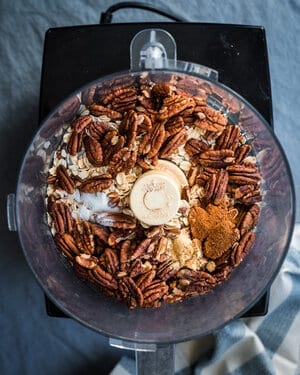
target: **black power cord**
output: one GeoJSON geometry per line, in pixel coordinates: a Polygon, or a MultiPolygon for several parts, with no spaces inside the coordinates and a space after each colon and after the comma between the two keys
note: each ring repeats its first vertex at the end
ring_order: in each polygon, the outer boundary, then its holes
{"type": "Polygon", "coordinates": [[[170,13],[158,7],[150,5],[140,2],[131,1],[129,2],[124,2],[115,4],[109,7],[106,11],[101,13],[100,24],[108,24],[112,22],[113,13],[117,11],[118,10],[126,8],[132,8],[141,9],[153,12],[161,15],[173,20],[177,22],[187,22],[189,21],[173,13],[170,13]]]}

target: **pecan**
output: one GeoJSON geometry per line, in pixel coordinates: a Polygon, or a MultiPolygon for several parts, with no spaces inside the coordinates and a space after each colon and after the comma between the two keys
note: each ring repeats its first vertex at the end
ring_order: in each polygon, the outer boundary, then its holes
{"type": "Polygon", "coordinates": [[[241,235],[243,236],[244,234],[250,230],[251,230],[257,225],[260,209],[260,207],[256,204],[254,204],[246,213],[243,218],[241,222],[239,227],[241,235]]]}
{"type": "Polygon", "coordinates": [[[165,125],[166,137],[168,137],[174,135],[179,132],[184,128],[184,122],[182,117],[181,116],[177,116],[168,120],[166,124],[165,125]]]}
{"type": "Polygon", "coordinates": [[[167,294],[168,290],[169,289],[167,284],[163,281],[156,280],[158,281],[154,281],[143,290],[144,303],[148,306],[149,305],[150,306],[156,301],[161,299],[167,294]]]}
{"type": "Polygon", "coordinates": [[[66,168],[62,165],[59,165],[56,169],[56,173],[58,185],[61,189],[65,190],[67,193],[72,194],[74,193],[75,184],[71,176],[69,176],[69,175],[66,168]]]}
{"type": "Polygon", "coordinates": [[[256,189],[254,185],[242,185],[238,187],[234,189],[233,188],[234,198],[235,200],[240,202],[246,205],[252,205],[252,204],[260,202],[262,200],[262,196],[260,190],[256,189]]]}
{"type": "Polygon", "coordinates": [[[108,203],[109,207],[113,208],[114,207],[118,206],[118,205],[120,201],[120,196],[116,191],[112,191],[107,194],[108,199],[108,203]]]}
{"type": "Polygon", "coordinates": [[[164,141],[165,137],[165,131],[164,124],[159,122],[153,126],[153,127],[151,132],[149,145],[148,158],[152,159],[151,158],[157,155],[164,141]]]}
{"type": "Polygon", "coordinates": [[[214,204],[218,205],[219,204],[222,202],[226,192],[229,178],[228,173],[226,170],[222,169],[220,169],[217,174],[216,183],[213,195],[212,197],[214,201],[214,204]]]}
{"type": "Polygon", "coordinates": [[[158,111],[160,110],[163,104],[163,99],[171,95],[172,91],[171,86],[168,84],[163,83],[161,84],[155,84],[152,89],[151,93],[151,97],[153,104],[153,108],[158,111]]]}
{"type": "Polygon", "coordinates": [[[73,259],[74,256],[80,254],[80,252],[72,235],[71,235],[67,233],[61,234],[57,233],[54,238],[57,245],[69,259],[73,259]]]}
{"type": "Polygon", "coordinates": [[[92,269],[97,266],[97,258],[90,255],[84,254],[80,254],[75,257],[75,260],[81,267],[89,269],[92,269]]]}
{"type": "Polygon", "coordinates": [[[90,227],[93,234],[95,238],[96,238],[105,243],[109,242],[108,241],[109,236],[109,232],[107,228],[96,224],[90,224],[90,227]]]}
{"type": "Polygon", "coordinates": [[[115,249],[110,248],[106,248],[104,252],[104,254],[106,261],[106,265],[107,269],[111,274],[115,274],[119,269],[119,259],[115,249]]]}
{"type": "Polygon", "coordinates": [[[110,162],[111,158],[122,149],[125,143],[125,139],[124,137],[119,135],[117,131],[113,130],[108,132],[107,132],[101,141],[102,148],[103,152],[103,164],[106,165],[110,162]]]}
{"type": "Polygon", "coordinates": [[[72,127],[76,133],[81,133],[92,121],[92,117],[89,115],[83,115],[74,120],[71,124],[72,127]]]}
{"type": "Polygon", "coordinates": [[[88,107],[90,111],[90,113],[94,115],[95,116],[100,116],[104,115],[108,117],[112,120],[119,120],[122,118],[122,114],[121,113],[103,106],[98,104],[93,104],[88,107]]]}
{"type": "Polygon", "coordinates": [[[108,94],[102,101],[103,104],[111,106],[112,109],[119,112],[123,112],[127,111],[136,107],[137,97],[136,89],[133,87],[122,87],[124,88],[119,88],[108,94]]]}
{"type": "Polygon", "coordinates": [[[208,166],[217,168],[219,167],[223,167],[234,163],[234,152],[231,150],[223,149],[221,150],[209,150],[205,151],[200,154],[199,155],[197,159],[199,163],[203,166],[208,166]]]}
{"type": "Polygon", "coordinates": [[[87,157],[90,163],[95,166],[101,166],[103,161],[103,154],[101,144],[94,138],[90,136],[86,135],[83,140],[87,157]]]}
{"type": "Polygon", "coordinates": [[[169,137],[161,148],[159,152],[159,154],[161,158],[165,158],[170,156],[177,151],[178,147],[184,144],[186,140],[186,130],[184,127],[181,131],[169,137]]]}
{"type": "Polygon", "coordinates": [[[107,272],[99,265],[97,265],[97,266],[93,268],[91,272],[95,279],[101,286],[109,289],[110,290],[114,290],[118,289],[118,284],[116,280],[111,274],[107,272]]]}
{"type": "Polygon", "coordinates": [[[259,171],[257,167],[252,165],[239,165],[235,164],[227,167],[227,170],[229,174],[229,182],[233,184],[240,185],[247,185],[251,184],[256,185],[258,184],[261,178],[259,171]]]}
{"type": "Polygon", "coordinates": [[[131,243],[129,240],[125,240],[122,244],[120,248],[120,257],[119,255],[120,263],[120,268],[121,270],[125,270],[130,261],[131,251],[131,243]]]}
{"type": "Polygon", "coordinates": [[[156,276],[160,279],[164,281],[166,281],[176,274],[177,271],[174,268],[174,262],[171,260],[166,260],[158,265],[156,273],[156,276]]]}
{"type": "Polygon", "coordinates": [[[232,272],[233,267],[231,265],[227,265],[224,267],[221,268],[223,269],[220,269],[214,272],[213,275],[215,279],[217,284],[219,284],[227,280],[230,276],[232,272]]]}
{"type": "Polygon", "coordinates": [[[98,139],[103,138],[101,137],[109,131],[112,130],[111,126],[104,122],[98,121],[94,121],[88,125],[88,132],[90,136],[96,139],[98,139]]]}
{"type": "Polygon", "coordinates": [[[112,156],[112,158],[109,164],[109,169],[111,173],[115,176],[119,173],[121,172],[128,173],[134,166],[136,162],[137,156],[137,152],[135,151],[131,151],[126,147],[122,148],[122,149],[112,156]]]}
{"type": "Polygon", "coordinates": [[[239,144],[240,131],[240,127],[236,125],[228,125],[224,130],[219,138],[217,139],[216,144],[216,148],[219,149],[230,149],[234,151],[236,151],[237,148],[239,144]]]}
{"type": "Polygon", "coordinates": [[[124,116],[119,128],[120,135],[121,134],[126,136],[126,141],[125,145],[129,150],[133,147],[137,132],[138,125],[137,114],[134,110],[129,110],[124,116]]]}
{"type": "Polygon", "coordinates": [[[99,212],[101,213],[96,213],[92,215],[91,219],[97,223],[103,226],[108,227],[123,229],[134,229],[136,226],[136,219],[133,217],[122,213],[106,212],[99,212]]]}
{"type": "Polygon", "coordinates": [[[74,156],[79,152],[81,151],[82,145],[82,141],[83,137],[82,132],[80,133],[73,131],[69,140],[66,147],[67,152],[71,155],[74,156]]]}
{"type": "Polygon", "coordinates": [[[199,128],[206,131],[216,133],[223,132],[224,129],[227,123],[227,118],[218,111],[215,110],[211,108],[206,107],[202,107],[201,109],[202,111],[197,113],[197,115],[198,119],[194,121],[194,125],[199,128]]]}
{"type": "Polygon", "coordinates": [[[244,144],[237,148],[237,150],[235,152],[235,156],[236,164],[240,164],[247,156],[251,150],[251,146],[248,144],[244,144]]]}
{"type": "Polygon", "coordinates": [[[161,237],[155,249],[153,256],[153,258],[159,261],[163,261],[164,259],[167,248],[168,242],[169,241],[167,237],[161,237]]]}
{"type": "Polygon", "coordinates": [[[119,281],[119,285],[121,290],[123,293],[123,298],[128,301],[127,302],[130,309],[132,309],[136,307],[137,306],[142,306],[144,301],[144,298],[140,288],[138,288],[134,281],[131,277],[124,277],[119,281]]]}
{"type": "Polygon", "coordinates": [[[152,126],[152,122],[151,118],[144,113],[145,114],[139,114],[137,118],[138,124],[138,133],[148,132],[151,130],[152,126]]]}
{"type": "Polygon", "coordinates": [[[199,166],[194,166],[196,167],[192,167],[189,172],[188,177],[188,182],[190,186],[191,186],[195,185],[197,177],[199,173],[199,166]]]}
{"type": "Polygon", "coordinates": [[[51,195],[48,199],[48,210],[53,221],[56,232],[62,234],[66,232],[70,233],[72,232],[73,224],[73,219],[71,215],[71,213],[67,205],[62,202],[56,202],[54,197],[52,196],[51,195]]]}
{"type": "Polygon", "coordinates": [[[163,226],[154,226],[150,228],[149,229],[146,234],[147,238],[151,238],[152,240],[156,240],[161,238],[164,235],[164,231],[163,226]]]}
{"type": "Polygon", "coordinates": [[[163,102],[163,106],[157,115],[157,119],[160,121],[162,120],[166,120],[174,116],[179,114],[186,109],[194,106],[195,104],[194,100],[192,98],[186,97],[179,95],[172,95],[174,96],[169,96],[165,98],[163,102]]]}
{"type": "Polygon", "coordinates": [[[150,238],[146,238],[148,239],[145,239],[138,245],[134,251],[131,256],[131,260],[133,260],[148,252],[148,249],[152,241],[152,239],[150,238]]]}
{"type": "Polygon", "coordinates": [[[136,284],[140,289],[142,291],[149,285],[151,284],[156,275],[156,274],[155,270],[151,269],[151,270],[138,276],[136,280],[136,284]]]}
{"type": "Polygon", "coordinates": [[[255,239],[255,235],[253,231],[248,231],[242,236],[240,241],[233,252],[231,257],[234,267],[238,266],[240,263],[248,253],[253,244],[255,239]]]}
{"type": "Polygon", "coordinates": [[[82,182],[78,187],[81,192],[90,193],[95,193],[100,192],[108,188],[112,183],[112,176],[109,174],[103,174],[101,175],[85,179],[82,182]]]}
{"type": "Polygon", "coordinates": [[[83,253],[88,254],[93,254],[95,250],[94,236],[93,235],[90,223],[86,221],[82,221],[80,224],[79,221],[75,227],[74,226],[73,235],[75,240],[78,247],[83,253]]]}
{"type": "Polygon", "coordinates": [[[203,201],[207,202],[207,204],[212,197],[213,197],[216,187],[217,176],[214,172],[213,174],[211,174],[205,185],[205,193],[203,197],[203,201]]]}
{"type": "Polygon", "coordinates": [[[192,138],[186,142],[184,149],[185,147],[185,151],[189,154],[188,155],[192,157],[204,151],[207,151],[209,148],[208,144],[198,139],[192,138]]]}
{"type": "Polygon", "coordinates": [[[116,229],[112,231],[109,236],[107,242],[109,245],[110,246],[114,247],[119,243],[127,239],[131,236],[134,231],[134,229],[125,230],[123,229],[116,229]]]}
{"type": "Polygon", "coordinates": [[[130,272],[129,275],[131,278],[134,278],[145,272],[144,269],[142,261],[140,259],[136,259],[132,264],[132,265],[129,272],[130,272]]]}

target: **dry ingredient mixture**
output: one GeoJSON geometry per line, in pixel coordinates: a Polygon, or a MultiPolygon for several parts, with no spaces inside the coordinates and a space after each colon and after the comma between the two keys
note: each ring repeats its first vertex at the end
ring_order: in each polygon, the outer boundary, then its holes
{"type": "Polygon", "coordinates": [[[97,95],[94,89],[84,94],[90,99],[81,107],[79,116],[65,126],[62,143],[55,153],[52,167],[49,172],[46,200],[49,224],[57,246],[72,263],[79,276],[96,285],[105,294],[126,303],[131,309],[138,307],[159,307],[164,303],[172,303],[196,295],[204,294],[230,277],[232,270],[239,265],[249,251],[255,239],[254,230],[258,219],[262,197],[260,189],[261,178],[255,157],[239,125],[230,125],[225,115],[207,105],[208,90],[203,89],[195,91],[178,87],[176,77],[165,83],[155,83],[142,76],[139,81],[135,80],[97,95]],[[130,192],[136,180],[145,172],[155,168],[161,158],[170,161],[182,170],[187,177],[188,185],[183,188],[179,209],[175,217],[163,225],[151,226],[137,220],[130,208],[129,201],[130,192]]]}

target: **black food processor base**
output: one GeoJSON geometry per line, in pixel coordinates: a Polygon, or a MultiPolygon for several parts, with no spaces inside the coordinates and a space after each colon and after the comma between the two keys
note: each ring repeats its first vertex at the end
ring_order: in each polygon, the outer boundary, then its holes
{"type": "MultiPolygon", "coordinates": [[[[39,116],[40,122],[63,100],[69,95],[85,84],[108,74],[129,69],[130,65],[129,51],[132,38],[141,30],[151,28],[160,28],[170,32],[175,39],[177,46],[177,59],[194,62],[213,68],[219,72],[219,81],[231,88],[246,99],[262,114],[269,124],[273,127],[271,90],[265,32],[262,27],[233,25],[193,23],[129,23],[120,24],[92,25],[49,29],[46,34],[44,46],[43,66],[41,79],[40,108],[39,116]]],[[[267,291],[263,296],[243,317],[261,316],[267,314],[269,293],[267,291]]],[[[46,310],[49,316],[60,317],[67,317],[46,297],[46,310]]]]}

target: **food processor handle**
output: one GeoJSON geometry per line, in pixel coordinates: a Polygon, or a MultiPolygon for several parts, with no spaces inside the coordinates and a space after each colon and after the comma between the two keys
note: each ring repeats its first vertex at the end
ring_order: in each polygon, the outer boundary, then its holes
{"type": "Polygon", "coordinates": [[[215,70],[209,67],[191,62],[177,60],[177,46],[174,38],[168,31],[161,29],[144,29],[135,35],[131,42],[130,49],[130,65],[132,71],[147,70],[173,70],[205,77],[214,81],[218,81],[218,72],[215,70]]]}
{"type": "Polygon", "coordinates": [[[112,338],[109,339],[109,344],[114,347],[129,350],[135,350],[136,368],[136,375],[154,375],[158,374],[163,375],[173,375],[175,372],[174,358],[174,354],[175,344],[147,344],[131,342],[112,338]]]}

